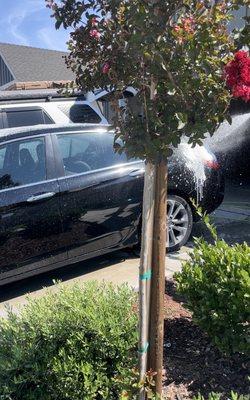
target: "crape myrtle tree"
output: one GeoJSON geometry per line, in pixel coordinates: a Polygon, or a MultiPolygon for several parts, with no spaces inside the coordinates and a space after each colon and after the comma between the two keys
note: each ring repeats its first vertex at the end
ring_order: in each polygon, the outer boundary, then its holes
{"type": "MultiPolygon", "coordinates": [[[[146,160],[143,209],[140,281],[140,377],[150,370],[154,377],[156,385],[154,391],[161,395],[162,387],[163,310],[165,260],[167,193],[167,160],[185,133],[191,145],[200,144],[206,132],[213,133],[227,115],[230,93],[226,86],[223,70],[232,57],[234,49],[233,38],[227,33],[227,26],[233,8],[247,4],[248,0],[217,1],[185,0],[63,0],[59,1],[47,0],[47,6],[51,8],[57,30],[61,26],[70,29],[69,52],[66,62],[76,75],[75,86],[86,92],[99,88],[107,88],[113,91],[112,103],[115,110],[114,125],[116,134],[115,139],[115,149],[119,152],[125,151],[129,157],[139,157],[146,160]],[[132,86],[138,90],[137,96],[127,101],[126,107],[122,109],[118,105],[118,100],[127,86],[132,86]]],[[[144,390],[142,386],[140,397],[144,397],[144,390]]]]}

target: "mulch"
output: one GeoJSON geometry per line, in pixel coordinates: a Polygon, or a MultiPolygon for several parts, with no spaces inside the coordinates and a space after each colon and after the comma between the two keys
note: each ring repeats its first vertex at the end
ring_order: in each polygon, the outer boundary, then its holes
{"type": "Polygon", "coordinates": [[[208,337],[194,322],[191,314],[185,307],[185,300],[176,294],[175,285],[173,281],[166,282],[165,306],[165,327],[164,350],[164,366],[165,370],[164,383],[164,393],[167,399],[171,400],[175,399],[179,400],[192,398],[200,393],[206,398],[210,392],[222,393],[222,399],[226,399],[232,391],[245,395],[250,393],[249,378],[249,365],[246,357],[239,354],[230,357],[226,357],[213,345],[208,337]]]}

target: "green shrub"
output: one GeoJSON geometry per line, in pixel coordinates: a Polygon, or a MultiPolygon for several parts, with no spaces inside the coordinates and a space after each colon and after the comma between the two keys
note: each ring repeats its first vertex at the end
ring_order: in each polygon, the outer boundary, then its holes
{"type": "Polygon", "coordinates": [[[249,332],[250,305],[249,301],[250,295],[250,247],[246,244],[238,244],[231,246],[224,241],[218,239],[212,225],[212,234],[215,240],[215,244],[209,244],[202,238],[196,239],[194,250],[190,254],[190,259],[183,264],[182,272],[176,274],[175,278],[177,282],[177,290],[187,298],[187,307],[193,312],[193,316],[198,325],[205,330],[216,345],[225,353],[241,352],[246,353],[250,353],[249,332]]]}
{"type": "MultiPolygon", "coordinates": [[[[249,400],[250,398],[250,396],[248,395],[240,395],[232,391],[230,397],[227,397],[227,400],[249,400]]],[[[219,393],[217,393],[211,392],[207,397],[208,400],[220,400],[222,399],[222,395],[219,393]]],[[[193,397],[193,400],[205,400],[204,395],[203,397],[200,393],[198,396],[193,397]]]]}
{"type": "Polygon", "coordinates": [[[99,285],[93,282],[82,287],[76,286],[69,289],[59,284],[59,291],[55,293],[49,292],[45,297],[30,301],[18,316],[10,311],[7,319],[0,319],[0,400],[6,400],[69,400],[118,399],[121,392],[131,385],[135,375],[132,369],[137,363],[137,314],[134,306],[137,300],[133,291],[126,286],[119,288],[109,285],[99,285]]]}

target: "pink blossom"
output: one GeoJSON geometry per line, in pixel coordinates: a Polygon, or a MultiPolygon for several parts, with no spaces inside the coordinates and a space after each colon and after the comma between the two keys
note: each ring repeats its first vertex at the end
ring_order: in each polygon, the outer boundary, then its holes
{"type": "Polygon", "coordinates": [[[240,98],[247,102],[250,101],[250,60],[249,53],[245,51],[241,50],[235,53],[235,55],[233,60],[228,63],[225,67],[225,75],[226,81],[228,86],[231,90],[233,97],[240,98]]]}
{"type": "Polygon", "coordinates": [[[184,31],[188,33],[194,33],[194,28],[195,22],[193,17],[189,17],[187,18],[183,18],[182,21],[184,31]]]}
{"type": "Polygon", "coordinates": [[[93,17],[91,20],[91,24],[93,28],[94,27],[97,26],[98,20],[97,22],[97,17],[93,17]]]}
{"type": "Polygon", "coordinates": [[[248,57],[248,53],[246,51],[242,50],[238,51],[235,54],[235,60],[238,61],[245,61],[248,57]]]}
{"type": "Polygon", "coordinates": [[[250,90],[249,86],[240,84],[234,86],[232,91],[232,95],[237,98],[241,98],[245,101],[247,102],[250,101],[250,90]]]}
{"type": "Polygon", "coordinates": [[[250,85],[250,58],[248,58],[245,63],[242,67],[240,72],[241,78],[242,80],[245,84],[250,85]]]}
{"type": "Polygon", "coordinates": [[[108,73],[110,70],[110,63],[109,62],[105,62],[102,68],[102,73],[104,74],[108,74],[108,73]]]}
{"type": "Polygon", "coordinates": [[[176,25],[176,27],[175,25],[173,29],[175,32],[179,32],[181,30],[180,26],[176,25]]]}
{"type": "Polygon", "coordinates": [[[90,31],[90,35],[91,37],[96,39],[99,40],[101,35],[99,31],[96,29],[91,29],[90,31]]]}

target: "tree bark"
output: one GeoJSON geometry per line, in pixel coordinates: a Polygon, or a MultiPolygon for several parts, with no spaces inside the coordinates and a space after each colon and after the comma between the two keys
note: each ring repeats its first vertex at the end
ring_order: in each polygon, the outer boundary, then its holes
{"type": "Polygon", "coordinates": [[[167,165],[165,161],[161,161],[156,166],[155,199],[153,242],[152,267],[153,272],[151,283],[150,319],[149,340],[149,349],[148,368],[157,373],[155,377],[155,386],[153,389],[160,397],[162,393],[162,378],[163,356],[164,322],[164,304],[165,282],[165,268],[166,246],[167,206],[167,165]]]}

